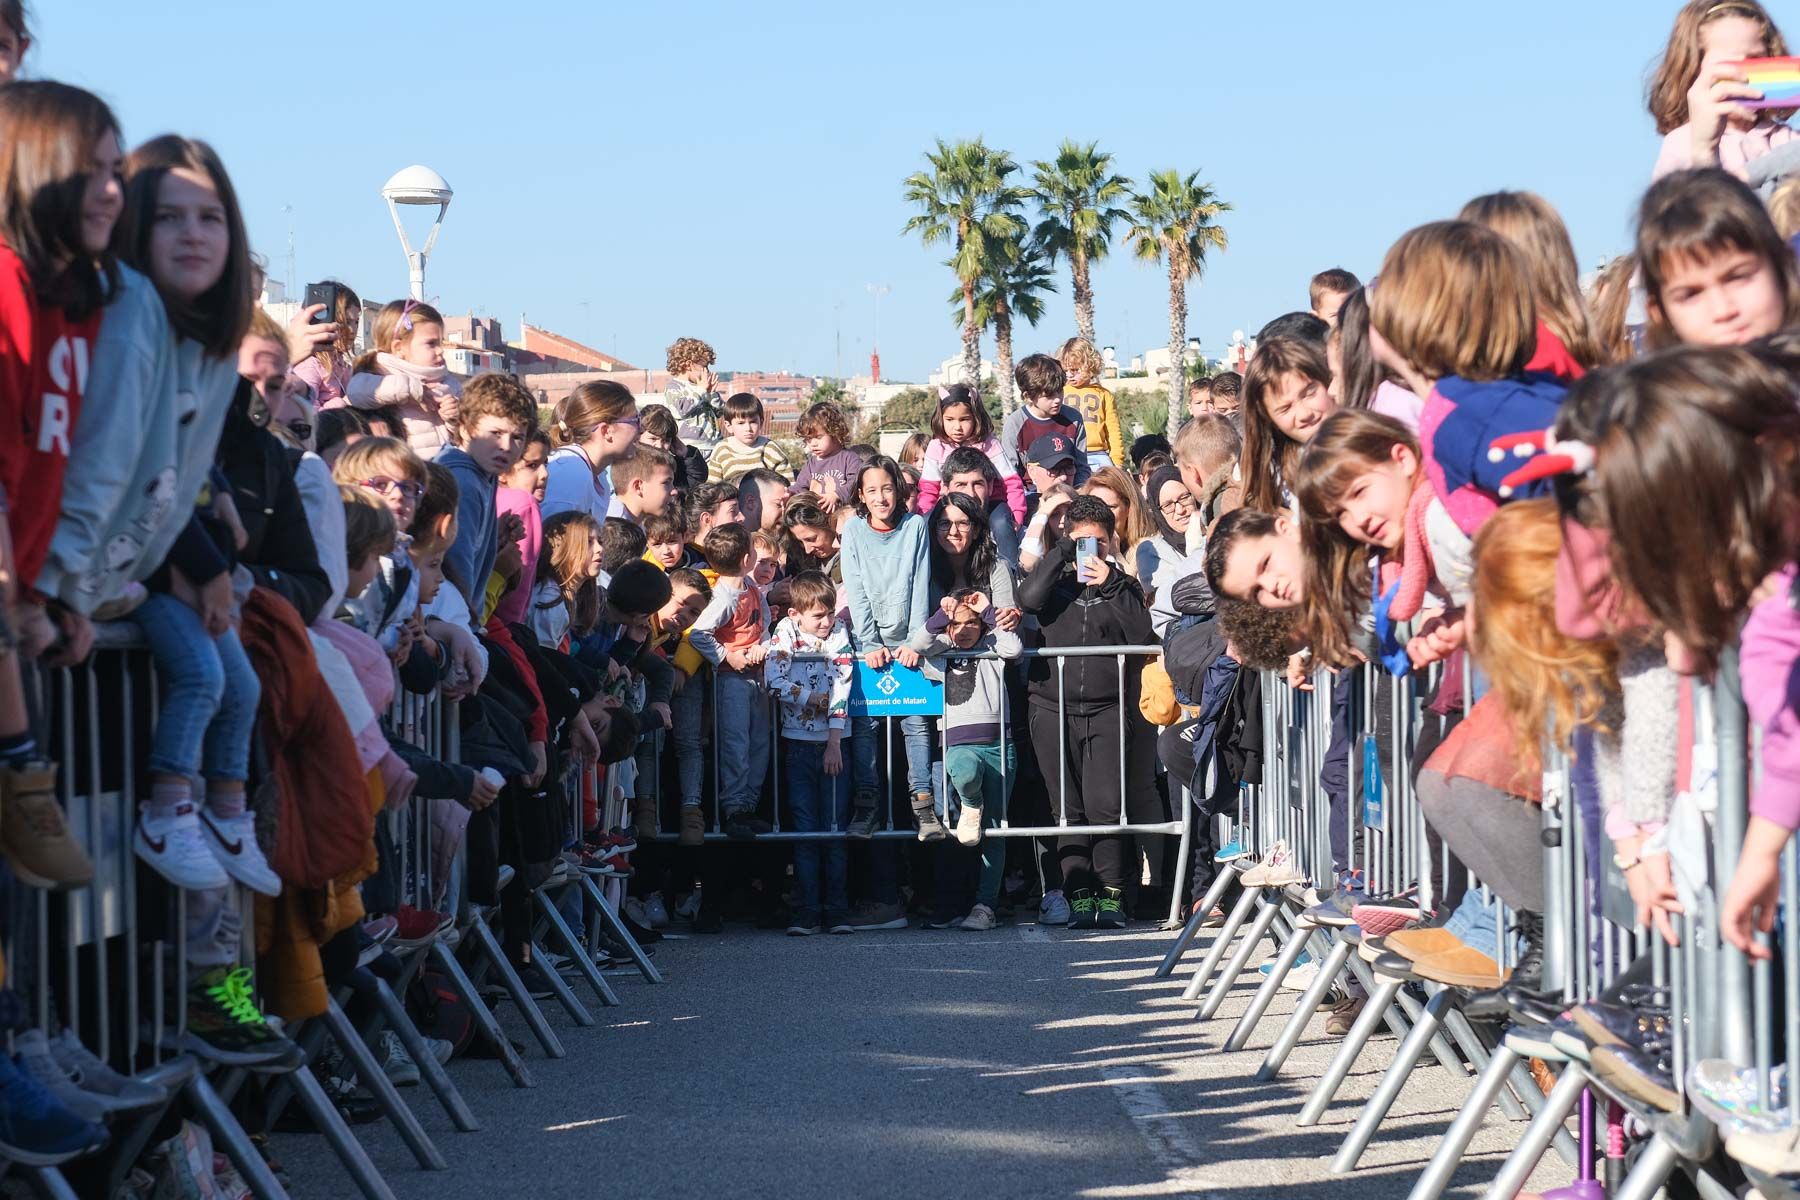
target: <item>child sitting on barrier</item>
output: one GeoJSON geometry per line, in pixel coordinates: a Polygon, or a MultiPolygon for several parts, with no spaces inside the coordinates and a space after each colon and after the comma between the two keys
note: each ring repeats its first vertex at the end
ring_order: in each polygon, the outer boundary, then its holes
{"type": "Polygon", "coordinates": [[[714,669],[716,683],[714,699],[720,806],[726,833],[735,838],[750,838],[773,828],[755,813],[768,764],[768,712],[759,669],[767,653],[763,641],[769,614],[761,592],[749,577],[754,553],[749,532],[743,525],[734,523],[717,527],[707,535],[705,548],[710,566],[718,573],[712,599],[696,621],[689,635],[691,643],[714,669]]]}
{"type": "MultiPolygon", "coordinates": [[[[1118,824],[1124,811],[1121,774],[1138,697],[1138,670],[1129,667],[1121,673],[1114,657],[1081,654],[1061,662],[1053,655],[1031,659],[1028,674],[1030,736],[1040,765],[1060,764],[1054,804],[1072,827],[1118,824]]],[[[1055,541],[1019,587],[1018,600],[1025,612],[1037,616],[1046,650],[1112,646],[1140,646],[1154,640],[1139,586],[1112,563],[1113,513],[1095,496],[1078,496],[1069,505],[1069,532],[1055,541]]],[[[1071,832],[1059,839],[1058,848],[1071,909],[1070,928],[1123,928],[1124,836],[1114,833],[1088,835],[1071,832]]]]}
{"type": "MultiPolygon", "coordinates": [[[[766,684],[779,708],[789,819],[795,832],[844,831],[850,818],[849,784],[842,744],[846,729],[853,662],[848,627],[837,618],[836,586],[822,573],[807,570],[788,582],[789,605],[767,646],[766,684]]],[[[827,842],[800,841],[794,847],[795,903],[788,934],[805,937],[825,929],[832,933],[852,933],[847,890],[848,851],[844,842],[835,838],[827,842]]]]}
{"type": "Polygon", "coordinates": [[[986,594],[972,587],[948,595],[910,644],[923,655],[922,671],[944,684],[945,780],[962,809],[955,827],[956,840],[966,847],[981,846],[981,868],[974,905],[958,927],[973,931],[988,931],[997,925],[996,909],[1007,856],[1004,839],[983,838],[983,831],[997,827],[1004,817],[1017,765],[1011,739],[1001,739],[1008,705],[1005,662],[1023,654],[1019,635],[996,625],[997,610],[986,594]]]}

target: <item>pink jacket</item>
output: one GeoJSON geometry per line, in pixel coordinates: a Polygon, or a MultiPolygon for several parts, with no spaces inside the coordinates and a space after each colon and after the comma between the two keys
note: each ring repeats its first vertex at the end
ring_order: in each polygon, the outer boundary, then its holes
{"type": "Polygon", "coordinates": [[[1779,585],[1774,595],[1754,608],[1740,635],[1740,688],[1751,720],[1762,730],[1762,776],[1750,801],[1750,812],[1791,830],[1800,829],[1800,616],[1791,603],[1797,567],[1791,562],[1778,576],[1779,585]]]}
{"type": "Polygon", "coordinates": [[[539,507],[529,492],[503,486],[497,489],[496,504],[498,514],[517,513],[524,522],[525,532],[520,544],[525,569],[520,584],[501,598],[494,612],[507,624],[529,623],[528,610],[533,589],[531,581],[535,572],[542,543],[542,522],[539,507]]]}
{"type": "Polygon", "coordinates": [[[338,359],[328,371],[317,356],[313,355],[292,367],[292,374],[306,382],[314,391],[317,411],[347,406],[346,392],[351,378],[350,363],[338,359]]]}
{"type": "MultiPolygon", "coordinates": [[[[936,504],[943,486],[942,470],[943,462],[957,447],[941,439],[933,438],[927,445],[919,465],[921,474],[916,511],[928,516],[936,504]]],[[[1023,527],[1027,519],[1024,486],[1017,471],[1006,459],[997,438],[991,437],[974,447],[986,455],[998,473],[1004,485],[1006,501],[1016,523],[1023,527]]]]}
{"type": "MultiPolygon", "coordinates": [[[[1746,131],[1727,127],[1721,139],[1719,150],[1719,166],[1741,179],[1746,178],[1748,163],[1799,137],[1800,133],[1789,126],[1762,119],[1746,131]]],[[[1692,166],[1691,127],[1685,123],[1665,135],[1653,171],[1653,181],[1667,174],[1692,166]]]]}
{"type": "Polygon", "coordinates": [[[366,410],[390,405],[398,407],[403,421],[407,440],[416,453],[429,461],[441,447],[452,442],[447,426],[454,420],[461,386],[444,368],[423,368],[391,354],[378,354],[375,371],[355,374],[350,380],[347,395],[350,406],[366,410]]]}

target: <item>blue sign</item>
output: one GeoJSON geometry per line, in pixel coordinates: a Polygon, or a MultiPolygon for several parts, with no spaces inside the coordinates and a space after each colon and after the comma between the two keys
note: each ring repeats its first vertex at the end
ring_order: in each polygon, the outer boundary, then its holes
{"type": "Polygon", "coordinates": [[[1364,788],[1363,823],[1365,827],[1386,830],[1384,783],[1379,746],[1373,734],[1364,734],[1362,740],[1364,788]]]}
{"type": "Polygon", "coordinates": [[[894,662],[879,670],[871,669],[859,658],[856,663],[850,700],[850,711],[853,716],[888,717],[923,715],[941,715],[943,711],[943,692],[941,684],[927,678],[919,671],[894,662]]]}

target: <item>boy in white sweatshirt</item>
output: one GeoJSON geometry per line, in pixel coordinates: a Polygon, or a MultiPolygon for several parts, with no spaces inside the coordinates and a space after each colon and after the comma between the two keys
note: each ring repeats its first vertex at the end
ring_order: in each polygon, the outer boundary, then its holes
{"type": "MultiPolygon", "coordinates": [[[[790,821],[795,832],[807,833],[846,829],[850,814],[850,798],[843,746],[854,662],[848,629],[836,616],[836,586],[822,572],[800,572],[789,584],[789,607],[768,645],[764,680],[780,709],[782,746],[790,821]]],[[[789,935],[807,936],[828,928],[831,933],[852,932],[847,896],[847,847],[842,840],[800,841],[793,847],[797,899],[789,935]]]]}

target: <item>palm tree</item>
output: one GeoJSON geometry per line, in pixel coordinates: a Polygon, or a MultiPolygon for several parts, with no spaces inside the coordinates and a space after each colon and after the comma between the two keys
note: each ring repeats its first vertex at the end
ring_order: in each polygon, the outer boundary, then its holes
{"type": "Polygon", "coordinates": [[[1097,150],[1097,143],[1080,144],[1064,139],[1054,161],[1035,161],[1034,197],[1042,215],[1034,236],[1045,248],[1053,266],[1059,256],[1068,256],[1079,336],[1096,345],[1093,293],[1089,278],[1090,264],[1108,254],[1115,224],[1129,219],[1129,213],[1116,205],[1129,199],[1132,181],[1111,172],[1112,156],[1097,150]]]}
{"type": "Polygon", "coordinates": [[[1177,170],[1151,171],[1149,191],[1131,196],[1132,224],[1127,233],[1139,260],[1166,262],[1169,277],[1170,359],[1168,429],[1176,428],[1185,409],[1185,354],[1188,281],[1202,275],[1207,250],[1228,248],[1228,233],[1215,220],[1233,207],[1219,198],[1211,185],[1200,181],[1198,171],[1182,176],[1177,170]]]}
{"type": "MultiPolygon", "coordinates": [[[[1044,315],[1044,294],[1056,291],[1048,252],[1034,240],[1014,239],[1004,243],[991,243],[995,257],[986,265],[975,297],[975,314],[979,329],[993,326],[996,340],[998,387],[1003,412],[1009,413],[1018,405],[1013,380],[1013,318],[1020,317],[1035,327],[1044,315]]],[[[958,321],[962,321],[960,289],[948,297],[958,321]]]]}
{"type": "Polygon", "coordinates": [[[953,250],[947,262],[958,278],[963,312],[964,377],[969,386],[979,386],[981,326],[976,319],[976,289],[985,265],[994,258],[993,243],[1019,239],[1026,227],[1018,213],[1027,193],[1006,181],[1019,168],[1008,153],[990,149],[979,139],[948,144],[938,138],[935,151],[925,155],[930,170],[916,172],[903,181],[905,199],[922,210],[905,224],[904,233],[918,232],[926,246],[948,240],[953,250]]]}

